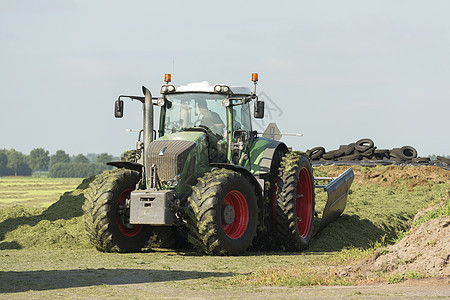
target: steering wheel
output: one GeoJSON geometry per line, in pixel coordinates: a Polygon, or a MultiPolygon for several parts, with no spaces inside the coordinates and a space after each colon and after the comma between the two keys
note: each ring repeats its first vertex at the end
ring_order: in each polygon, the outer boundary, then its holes
{"type": "Polygon", "coordinates": [[[166,125],[166,130],[170,130],[170,131],[174,132],[180,129],[182,121],[180,120],[171,122],[170,123],[166,125]]]}
{"type": "Polygon", "coordinates": [[[211,129],[207,126],[205,125],[200,125],[202,124],[195,126],[196,127],[204,128],[206,131],[213,133],[211,129]]]}
{"type": "Polygon", "coordinates": [[[203,128],[210,134],[214,136],[219,140],[223,139],[223,135],[222,137],[220,134],[213,132],[211,128],[207,126],[203,125],[199,125],[198,127],[203,128]]]}
{"type": "Polygon", "coordinates": [[[198,118],[195,122],[194,120],[193,127],[199,127],[203,125],[200,125],[200,124],[202,120],[200,117],[199,120],[198,118]]]}

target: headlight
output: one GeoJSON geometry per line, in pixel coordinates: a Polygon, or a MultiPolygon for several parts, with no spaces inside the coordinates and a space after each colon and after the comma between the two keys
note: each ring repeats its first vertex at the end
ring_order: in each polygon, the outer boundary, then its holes
{"type": "Polygon", "coordinates": [[[178,185],[181,180],[181,174],[176,175],[174,178],[173,178],[167,181],[167,186],[171,186],[174,187],[178,185]]]}
{"type": "Polygon", "coordinates": [[[225,108],[226,107],[230,106],[230,99],[226,98],[222,100],[222,104],[225,108]]]}
{"type": "Polygon", "coordinates": [[[222,85],[215,85],[214,87],[214,91],[218,93],[228,93],[230,92],[230,88],[228,86],[222,85]]]}
{"type": "Polygon", "coordinates": [[[159,93],[164,94],[168,91],[168,86],[167,85],[163,85],[161,88],[161,92],[159,93]]]}
{"type": "Polygon", "coordinates": [[[173,85],[169,85],[168,88],[169,93],[170,92],[174,92],[175,90],[175,86],[173,85]]]}
{"type": "Polygon", "coordinates": [[[163,98],[158,98],[157,101],[157,105],[161,107],[164,106],[165,102],[165,99],[163,98]]]}

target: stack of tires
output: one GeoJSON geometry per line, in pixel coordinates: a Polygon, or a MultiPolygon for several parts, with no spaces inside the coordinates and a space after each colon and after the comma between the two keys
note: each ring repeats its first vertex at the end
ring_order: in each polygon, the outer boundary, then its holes
{"type": "Polygon", "coordinates": [[[351,143],[347,145],[341,145],[338,149],[327,151],[322,147],[316,147],[306,151],[306,154],[314,161],[348,161],[371,160],[384,160],[403,161],[426,162],[430,162],[429,158],[418,158],[416,149],[410,146],[404,146],[400,148],[386,149],[377,149],[372,139],[367,138],[363,138],[354,143],[351,143]]]}

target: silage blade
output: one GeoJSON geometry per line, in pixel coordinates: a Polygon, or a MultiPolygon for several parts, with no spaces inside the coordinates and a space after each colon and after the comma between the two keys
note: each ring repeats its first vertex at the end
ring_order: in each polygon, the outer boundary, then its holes
{"type": "Polygon", "coordinates": [[[328,195],[328,199],[324,210],[319,228],[317,232],[319,232],[324,228],[330,223],[337,219],[342,213],[345,209],[349,190],[354,178],[354,174],[352,168],[349,168],[343,173],[338,177],[334,179],[327,184],[324,188],[328,195]]]}

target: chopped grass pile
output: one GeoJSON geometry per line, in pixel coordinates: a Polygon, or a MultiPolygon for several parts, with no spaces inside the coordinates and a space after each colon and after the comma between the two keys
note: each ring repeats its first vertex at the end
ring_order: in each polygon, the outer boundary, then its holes
{"type": "MultiPolygon", "coordinates": [[[[353,183],[345,212],[338,220],[327,227],[313,239],[310,248],[301,254],[307,255],[312,252],[337,251],[323,257],[323,263],[299,265],[294,267],[278,266],[260,269],[245,275],[241,275],[233,277],[233,283],[238,285],[275,286],[343,285],[354,284],[360,282],[376,282],[384,280],[389,283],[394,283],[402,281],[408,278],[424,278],[423,273],[412,270],[404,272],[384,273],[369,279],[359,273],[349,277],[349,273],[354,267],[348,266],[355,264],[362,258],[372,257],[376,251],[382,256],[388,253],[386,244],[398,241],[388,238],[397,236],[403,237],[408,233],[410,227],[415,228],[424,223],[442,220],[443,216],[450,216],[450,172],[439,168],[421,167],[382,167],[378,166],[374,168],[354,167],[355,179],[353,183]]],[[[316,176],[326,177],[330,176],[334,177],[343,172],[345,168],[329,166],[316,169],[316,176]]],[[[320,212],[326,204],[326,192],[318,192],[316,210],[320,212]]],[[[446,241],[428,241],[428,247],[432,247],[446,241]]]]}
{"type": "Polygon", "coordinates": [[[74,191],[64,193],[57,202],[45,209],[30,206],[16,205],[3,209],[0,213],[0,250],[5,249],[40,248],[44,249],[53,248],[84,248],[91,247],[87,239],[82,218],[83,213],[81,207],[84,202],[84,192],[87,188],[94,177],[86,178],[74,191]]]}
{"type": "MultiPolygon", "coordinates": [[[[450,172],[438,167],[409,167],[379,166],[372,168],[354,166],[355,178],[350,190],[346,208],[342,216],[328,226],[313,239],[309,250],[322,252],[335,251],[353,247],[366,249],[371,247],[375,241],[379,241],[383,238],[390,242],[400,234],[410,228],[417,212],[443,199],[450,187],[450,172]]],[[[316,189],[316,210],[320,215],[315,221],[315,228],[318,228],[322,211],[325,206],[327,194],[322,190],[316,189]]],[[[334,177],[345,171],[346,167],[332,166],[325,166],[318,168],[318,173],[334,177]]]]}
{"type": "MultiPolygon", "coordinates": [[[[338,220],[331,224],[313,238],[309,249],[303,253],[318,252],[329,252],[340,251],[344,249],[370,249],[376,241],[386,240],[390,241],[403,232],[407,232],[413,223],[414,216],[419,210],[441,201],[450,189],[450,171],[435,167],[419,167],[379,166],[371,168],[354,166],[355,178],[351,188],[346,208],[342,216],[338,220]]],[[[0,211],[0,249],[16,249],[29,248],[46,249],[67,248],[72,249],[91,248],[85,233],[82,208],[84,201],[84,192],[94,177],[85,179],[74,191],[64,193],[59,200],[47,208],[37,205],[4,205],[0,211]]],[[[334,166],[322,166],[315,169],[315,176],[336,176],[345,171],[346,167],[334,166]]],[[[314,224],[317,229],[326,200],[326,192],[316,189],[316,210],[319,215],[314,224]]],[[[442,206],[438,213],[448,211],[448,202],[446,206],[442,206]]]]}

